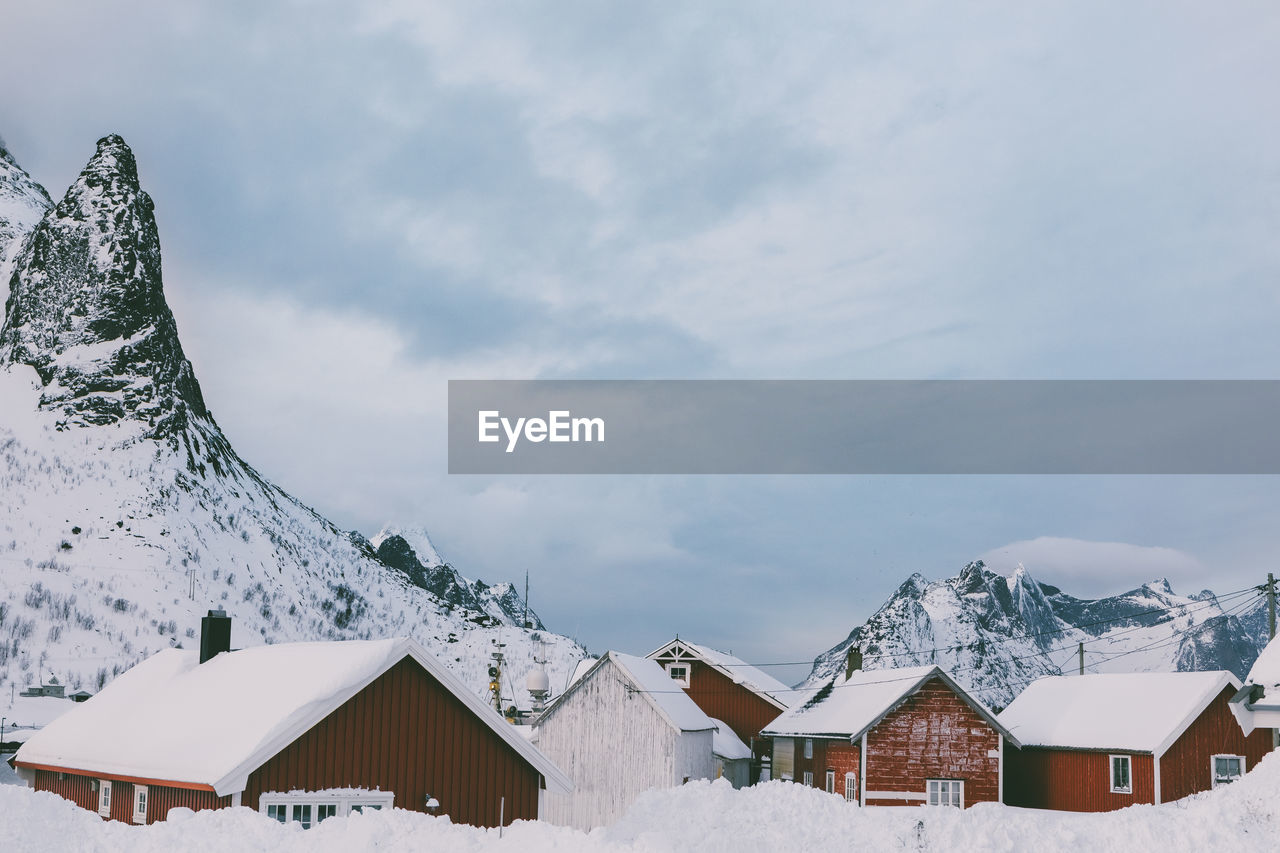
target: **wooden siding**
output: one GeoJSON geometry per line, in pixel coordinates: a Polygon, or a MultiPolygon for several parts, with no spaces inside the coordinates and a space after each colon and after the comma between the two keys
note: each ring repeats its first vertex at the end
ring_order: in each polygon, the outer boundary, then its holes
{"type": "MultiPolygon", "coordinates": [[[[55,793],[90,811],[98,811],[100,792],[92,789],[93,780],[109,779],[112,783],[112,798],[109,819],[127,823],[133,823],[133,807],[134,783],[109,776],[91,776],[42,770],[35,770],[34,789],[55,793]]],[[[226,807],[231,804],[231,797],[219,797],[212,792],[148,784],[147,823],[165,820],[171,807],[185,807],[196,811],[226,807]]]]}
{"type": "Polygon", "coordinates": [[[1071,811],[1097,812],[1115,810],[1139,803],[1145,804],[1154,803],[1154,783],[1153,760],[1151,754],[1117,753],[1025,747],[1018,749],[1006,744],[1005,761],[1006,802],[1010,805],[1071,811]],[[1110,792],[1110,758],[1111,754],[1130,754],[1133,793],[1129,794],[1110,792]]]}
{"type": "Polygon", "coordinates": [[[937,677],[927,682],[900,706],[889,714],[867,734],[866,788],[868,805],[917,804],[923,802],[928,779],[951,779],[964,781],[964,807],[980,802],[1000,802],[999,761],[1000,734],[963,699],[937,677]],[[920,795],[920,799],[872,799],[876,792],[907,792],[920,795]]]}
{"type": "Polygon", "coordinates": [[[1199,717],[1160,758],[1161,788],[1161,800],[1167,802],[1212,788],[1211,757],[1217,754],[1245,755],[1245,768],[1250,771],[1272,748],[1271,730],[1259,729],[1246,738],[1229,708],[1229,700],[1235,691],[1228,686],[1216,697],[1199,717]]]}
{"type": "MultiPolygon", "coordinates": [[[[855,777],[855,783],[860,770],[860,745],[850,743],[845,739],[813,739],[813,759],[804,759],[805,738],[794,738],[795,750],[795,781],[803,784],[804,772],[812,773],[812,786],[820,790],[826,790],[826,774],[828,770],[835,771],[835,794],[845,797],[845,773],[852,772],[855,777]]],[[[855,789],[853,798],[857,798],[858,793],[855,789]]]]}
{"type": "Polygon", "coordinates": [[[585,829],[608,824],[620,817],[643,790],[675,787],[686,779],[712,778],[715,770],[710,731],[678,733],[643,695],[629,688],[629,682],[610,659],[598,666],[590,677],[560,699],[538,723],[537,746],[573,780],[574,792],[564,795],[547,792],[543,818],[553,823],[585,829]]]}
{"type": "MultiPolygon", "coordinates": [[[[709,716],[725,722],[744,743],[751,745],[753,738],[758,739],[760,731],[780,715],[782,711],[750,689],[733,681],[722,673],[700,661],[691,661],[690,685],[686,690],[687,695],[709,716]]],[[[657,662],[664,666],[676,659],[670,655],[656,657],[657,662]]]]}
{"type": "Polygon", "coordinates": [[[415,661],[406,657],[250,775],[242,804],[257,810],[261,793],[358,787],[395,792],[394,807],[424,812],[428,794],[440,802],[439,814],[448,814],[454,821],[481,826],[498,826],[501,808],[503,823],[538,817],[540,774],[469,709],[415,661]]]}

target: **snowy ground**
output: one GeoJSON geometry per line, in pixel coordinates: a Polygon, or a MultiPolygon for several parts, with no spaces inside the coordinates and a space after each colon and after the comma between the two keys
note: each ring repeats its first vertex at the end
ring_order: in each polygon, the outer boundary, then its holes
{"type": "Polygon", "coordinates": [[[107,822],[51,794],[0,785],[0,849],[20,851],[221,851],[465,851],[471,853],[494,850],[540,853],[575,851],[721,851],[743,853],[789,849],[980,851],[1161,851],[1274,851],[1280,847],[1280,758],[1272,754],[1242,780],[1223,789],[1164,806],[1138,806],[1107,814],[1070,814],[981,805],[962,812],[938,808],[862,809],[815,789],[777,781],[736,792],[724,781],[696,783],[644,796],[618,824],[589,834],[533,822],[517,823],[500,834],[400,810],[332,819],[307,832],[277,824],[244,809],[188,813],[146,828],[107,822]]]}

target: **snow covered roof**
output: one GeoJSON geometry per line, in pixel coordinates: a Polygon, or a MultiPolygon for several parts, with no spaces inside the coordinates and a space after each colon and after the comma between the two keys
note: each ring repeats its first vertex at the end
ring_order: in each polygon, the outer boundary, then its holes
{"type": "Polygon", "coordinates": [[[989,710],[956,684],[939,666],[920,666],[909,668],[855,671],[847,680],[841,675],[828,684],[801,695],[795,707],[777,718],[763,730],[762,734],[776,736],[806,736],[856,739],[873,727],[930,679],[939,678],[1003,735],[1009,735],[989,710]]]}
{"type": "Polygon", "coordinates": [[[740,760],[749,759],[753,756],[750,748],[740,739],[726,723],[715,718],[709,718],[715,727],[712,751],[714,755],[724,760],[740,760]]]}
{"type": "Polygon", "coordinates": [[[1044,677],[1031,683],[998,717],[1023,745],[1098,750],[1112,749],[1163,754],[1225,687],[1240,688],[1237,679],[1227,671],[1163,673],[1115,673],[1044,677]]]}
{"type": "Polygon", "coordinates": [[[686,649],[705,664],[714,668],[736,683],[740,684],[767,699],[784,711],[792,702],[792,688],[760,669],[732,655],[707,646],[697,644],[678,638],[665,644],[649,654],[647,658],[654,659],[678,645],[686,649]]]}
{"type": "Polygon", "coordinates": [[[682,731],[703,731],[715,728],[715,723],[692,701],[681,687],[672,680],[664,669],[652,660],[611,651],[605,656],[615,663],[634,684],[659,710],[674,726],[682,731]]]}
{"type": "Polygon", "coordinates": [[[1280,689],[1280,636],[1270,641],[1262,651],[1250,670],[1246,679],[1246,684],[1261,685],[1266,688],[1275,688],[1280,689]]]}
{"type": "Polygon", "coordinates": [[[91,699],[77,705],[33,736],[14,757],[18,765],[42,766],[207,786],[221,796],[244,790],[249,774],[407,655],[415,660],[546,778],[548,789],[568,793],[573,784],[557,767],[412,639],[275,644],[223,653],[200,665],[197,651],[163,650],[119,676],[91,699]]]}

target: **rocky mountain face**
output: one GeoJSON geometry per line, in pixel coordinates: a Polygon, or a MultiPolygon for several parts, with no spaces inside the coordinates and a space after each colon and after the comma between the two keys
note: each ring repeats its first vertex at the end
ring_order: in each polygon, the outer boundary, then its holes
{"type": "Polygon", "coordinates": [[[930,582],[917,573],[908,578],[879,610],[838,645],[818,656],[805,686],[821,686],[843,671],[847,651],[855,646],[863,652],[865,669],[882,669],[936,663],[948,670],[959,682],[993,708],[1004,708],[1030,680],[1043,676],[1078,672],[1080,643],[1084,645],[1086,672],[1229,670],[1243,677],[1266,642],[1264,604],[1250,592],[1220,601],[1209,591],[1181,597],[1162,579],[1118,595],[1092,600],[1075,598],[1052,586],[1036,582],[1022,566],[1008,577],[993,573],[980,561],[968,564],[956,577],[930,582]]]}
{"type": "Polygon", "coordinates": [[[524,602],[510,583],[493,587],[464,578],[437,556],[424,533],[379,536],[377,543],[340,529],[271,483],[238,456],[208,410],[165,298],[154,204],[140,186],[134,155],[118,135],[102,138],[84,170],[57,205],[0,147],[0,258],[6,258],[8,292],[0,342],[0,687],[57,678],[73,688],[97,689],[115,674],[159,648],[198,643],[199,619],[208,608],[222,607],[233,617],[233,643],[238,646],[301,639],[414,636],[483,695],[493,644],[503,642],[508,663],[504,702],[527,706],[523,677],[541,656],[554,684],[562,682],[584,651],[570,639],[547,633],[535,614],[524,628],[524,602]]]}

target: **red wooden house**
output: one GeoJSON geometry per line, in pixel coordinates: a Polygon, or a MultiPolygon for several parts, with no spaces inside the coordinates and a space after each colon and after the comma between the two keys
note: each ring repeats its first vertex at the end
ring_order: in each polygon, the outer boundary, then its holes
{"type": "Polygon", "coordinates": [[[1139,803],[1165,803],[1232,781],[1249,769],[1271,749],[1270,732],[1258,731],[1246,737],[1228,708],[1240,684],[1230,672],[1208,672],[1100,674],[1048,677],[1033,682],[998,717],[1022,745],[1007,754],[1007,802],[1012,805],[1074,811],[1108,811],[1139,803]]]}
{"type": "Polygon", "coordinates": [[[674,682],[683,687],[686,693],[705,714],[725,723],[751,750],[755,758],[751,781],[757,780],[760,760],[770,756],[771,747],[767,738],[761,737],[761,731],[788,708],[795,693],[791,688],[759,669],[729,654],[677,638],[647,655],[665,669],[674,682]]]}
{"type": "Polygon", "coordinates": [[[554,764],[416,643],[406,638],[377,641],[288,643],[227,652],[202,641],[202,653],[172,649],[159,652],[115,679],[101,692],[32,736],[14,757],[13,766],[35,789],[55,792],[109,819],[138,823],[164,820],[173,806],[201,809],[246,806],[283,822],[296,821],[307,827],[333,815],[392,807],[450,815],[455,821],[485,826],[537,818],[544,788],[567,793],[573,786],[554,764]]]}
{"type": "Polygon", "coordinates": [[[798,705],[765,728],[763,734],[773,738],[773,776],[820,788],[864,805],[944,805],[965,808],[977,802],[1002,802],[1004,741],[1016,742],[989,710],[971,697],[938,666],[873,671],[853,670],[797,701],[798,705]]]}

